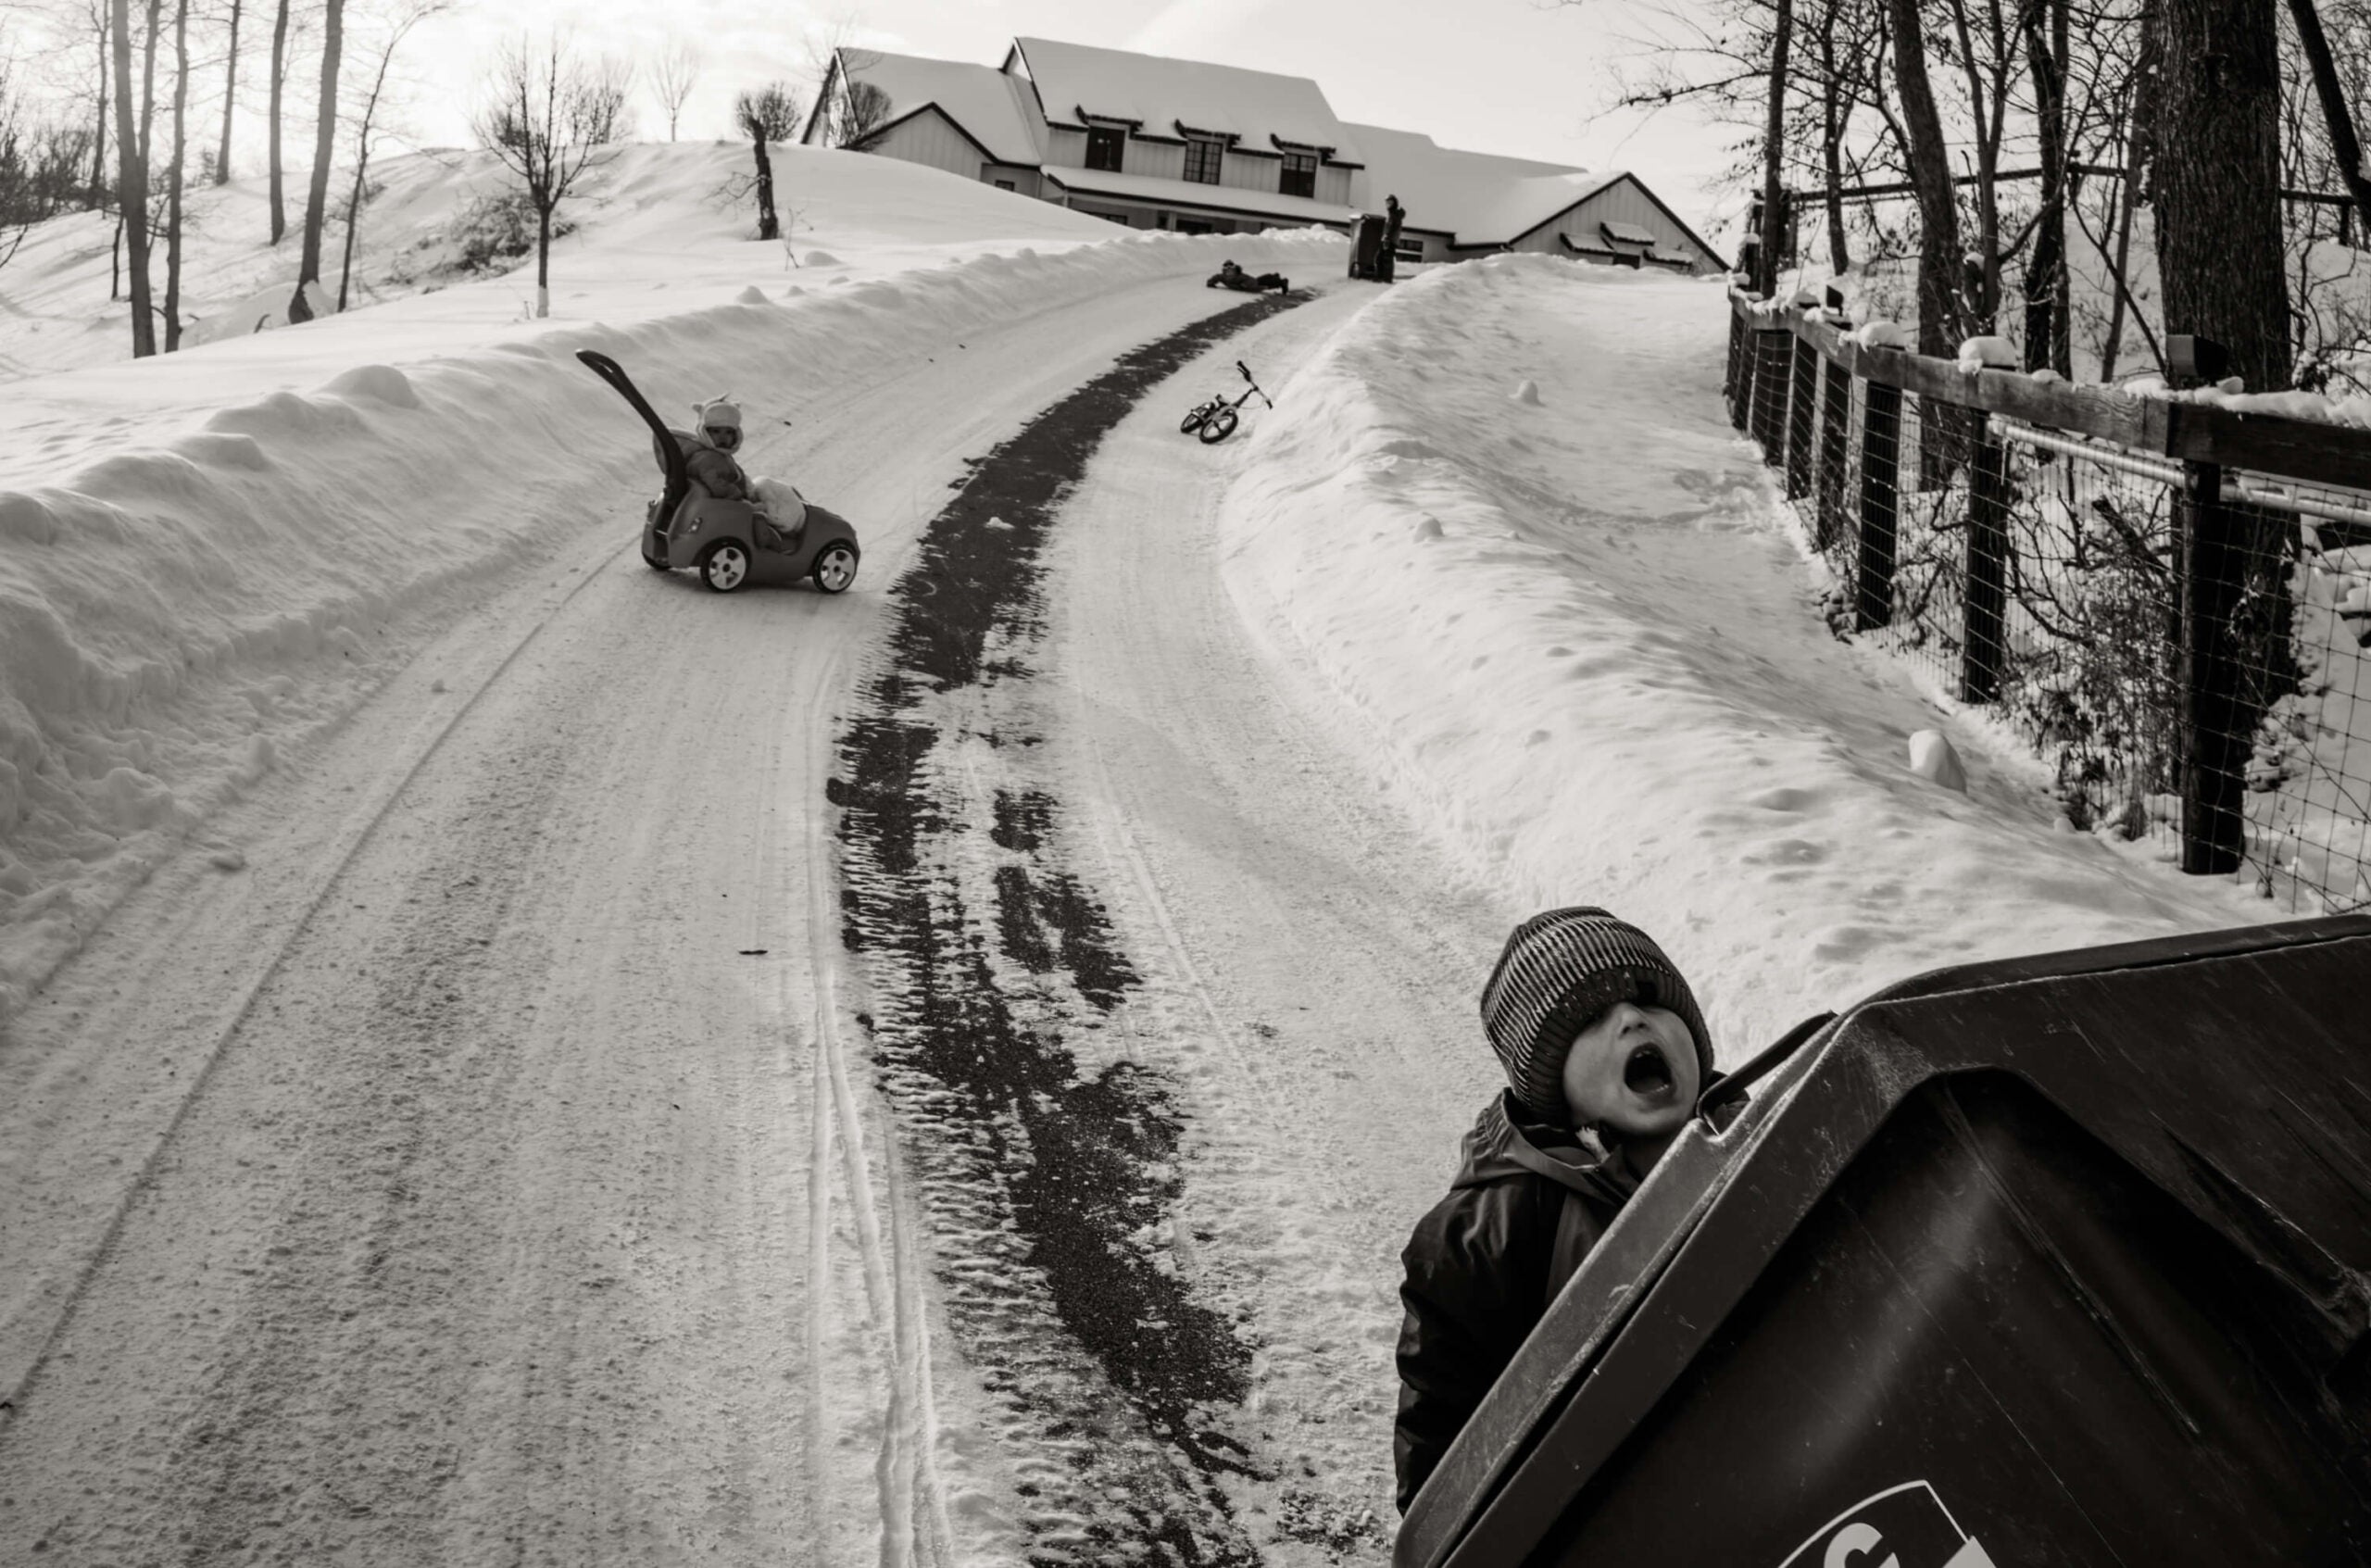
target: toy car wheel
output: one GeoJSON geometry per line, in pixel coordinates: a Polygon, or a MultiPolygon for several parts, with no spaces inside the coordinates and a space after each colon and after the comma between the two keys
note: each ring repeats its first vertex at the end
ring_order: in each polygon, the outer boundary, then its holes
{"type": "Polygon", "coordinates": [[[749,558],[746,547],[736,540],[723,540],[712,545],[701,557],[698,564],[701,580],[710,590],[720,593],[732,593],[746,581],[749,567],[749,558]]]}
{"type": "Polygon", "coordinates": [[[858,553],[852,546],[844,541],[837,541],[826,546],[819,555],[810,572],[818,591],[828,594],[843,593],[852,583],[858,569],[858,553]]]}
{"type": "Polygon", "coordinates": [[[1238,422],[1238,415],[1232,409],[1221,409],[1200,427],[1199,439],[1205,444],[1213,444],[1223,440],[1235,431],[1238,422]]]}
{"type": "Polygon", "coordinates": [[[1181,422],[1180,427],[1181,433],[1191,433],[1202,427],[1210,417],[1208,408],[1204,407],[1196,408],[1189,412],[1181,422]]]}

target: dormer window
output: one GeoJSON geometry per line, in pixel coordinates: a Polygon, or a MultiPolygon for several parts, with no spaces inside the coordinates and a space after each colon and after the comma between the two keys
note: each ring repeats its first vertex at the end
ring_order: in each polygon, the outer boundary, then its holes
{"type": "Polygon", "coordinates": [[[1184,171],[1185,181],[1215,185],[1219,183],[1224,144],[1222,139],[1190,134],[1186,139],[1184,171]]]}
{"type": "Polygon", "coordinates": [[[1280,194],[1313,198],[1315,194],[1315,178],[1318,160],[1315,153],[1287,152],[1283,155],[1279,187],[1280,194]]]}
{"type": "Polygon", "coordinates": [[[1085,164],[1087,169],[1118,172],[1122,170],[1125,135],[1123,128],[1097,125],[1088,128],[1085,164]]]}

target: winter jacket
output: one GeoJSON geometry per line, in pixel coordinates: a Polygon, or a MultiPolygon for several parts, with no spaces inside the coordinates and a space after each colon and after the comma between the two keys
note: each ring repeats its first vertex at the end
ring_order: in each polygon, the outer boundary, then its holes
{"type": "Polygon", "coordinates": [[[1580,1134],[1539,1121],[1506,1090],[1487,1104],[1463,1142],[1463,1162],[1449,1194],[1420,1220],[1402,1255],[1404,1321],[1396,1353],[1401,1386],[1394,1441],[1398,1506],[1403,1513],[1489,1389],[1638,1184],[1620,1154],[1586,1147],[1580,1134]]]}
{"type": "Polygon", "coordinates": [[[715,499],[747,500],[753,495],[750,485],[741,468],[732,457],[693,432],[670,430],[684,458],[690,480],[715,499]]]}

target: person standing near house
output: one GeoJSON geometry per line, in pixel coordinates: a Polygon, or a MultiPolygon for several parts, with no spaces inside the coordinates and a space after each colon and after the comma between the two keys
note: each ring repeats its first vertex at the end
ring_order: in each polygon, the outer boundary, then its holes
{"type": "Polygon", "coordinates": [[[1390,283],[1394,279],[1398,248],[1405,210],[1395,194],[1386,194],[1386,223],[1381,250],[1377,257],[1377,274],[1379,281],[1390,283]]]}

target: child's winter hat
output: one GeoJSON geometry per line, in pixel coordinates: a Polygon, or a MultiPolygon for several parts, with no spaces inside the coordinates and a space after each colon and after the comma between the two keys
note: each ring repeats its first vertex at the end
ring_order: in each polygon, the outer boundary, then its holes
{"type": "Polygon", "coordinates": [[[1517,1099],[1533,1113],[1562,1123],[1568,1114],[1561,1078],[1574,1037],[1620,1000],[1665,1009],[1676,1014],[1689,1028],[1702,1077],[1713,1069],[1709,1032],[1688,985],[1656,943],[1642,932],[1599,908],[1568,907],[1541,912],[1522,922],[1511,935],[1481,995],[1480,1013],[1489,1042],[1501,1060],[1517,1099]]]}
{"type": "Polygon", "coordinates": [[[721,396],[709,401],[693,405],[699,415],[701,428],[729,428],[738,430],[742,428],[742,412],[738,405],[728,397],[721,396]]]}

